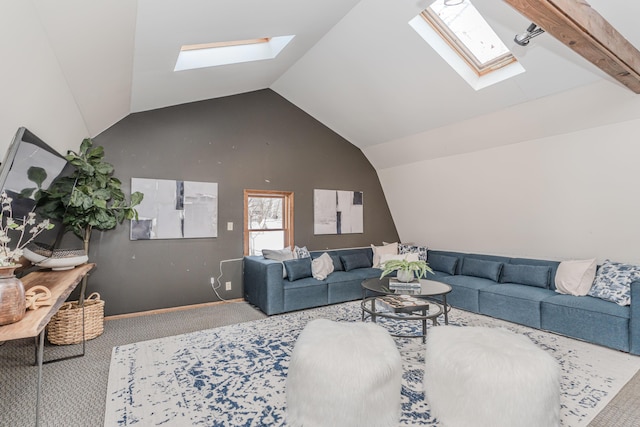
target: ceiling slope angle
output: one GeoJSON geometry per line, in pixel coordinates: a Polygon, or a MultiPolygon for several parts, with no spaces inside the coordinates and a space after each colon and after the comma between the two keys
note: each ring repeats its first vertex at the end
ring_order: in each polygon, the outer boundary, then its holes
{"type": "Polygon", "coordinates": [[[305,0],[281,0],[274,2],[251,0],[240,2],[224,2],[204,0],[138,0],[138,8],[134,56],[131,110],[136,112],[267,88],[319,40],[356,4],[358,0],[328,0],[320,4],[305,0]],[[182,46],[276,37],[295,36],[274,58],[194,69],[174,71],[182,46]]]}
{"type": "Polygon", "coordinates": [[[472,2],[526,70],[522,74],[477,91],[470,87],[408,23],[422,11],[416,2],[390,2],[383,0],[361,1],[321,40],[271,86],[274,90],[362,149],[457,123],[601,80],[604,74],[552,37],[539,37],[526,48],[518,47],[512,39],[530,25],[530,21],[505,3],[488,0],[476,0],[472,2]]]}

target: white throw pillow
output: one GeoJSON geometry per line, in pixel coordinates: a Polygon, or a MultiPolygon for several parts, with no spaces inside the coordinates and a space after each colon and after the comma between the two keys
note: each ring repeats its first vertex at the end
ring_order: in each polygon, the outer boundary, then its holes
{"type": "Polygon", "coordinates": [[[383,254],[380,258],[380,268],[384,268],[384,264],[388,261],[393,260],[400,260],[415,261],[419,261],[419,253],[406,253],[404,254],[399,254],[395,255],[387,254],[383,254]]]}
{"type": "MultiPolygon", "coordinates": [[[[277,250],[269,249],[263,249],[262,252],[264,258],[279,261],[282,263],[284,262],[282,261],[294,259],[294,254],[290,246],[285,247],[287,248],[277,250]]],[[[283,263],[283,278],[287,277],[286,270],[283,263]]]]}
{"type": "Polygon", "coordinates": [[[334,266],[333,261],[329,254],[325,252],[319,257],[313,260],[312,261],[312,275],[315,279],[320,280],[324,280],[328,275],[334,271],[334,266]]]}
{"type": "Polygon", "coordinates": [[[380,268],[380,260],[381,256],[385,254],[392,255],[398,255],[398,242],[393,243],[388,244],[381,246],[374,246],[372,243],[371,247],[373,252],[373,268],[380,268]]]}
{"type": "Polygon", "coordinates": [[[587,295],[595,279],[597,266],[596,259],[588,259],[586,260],[574,260],[562,261],[558,267],[555,280],[556,291],[559,293],[578,296],[582,296],[587,295]]]}

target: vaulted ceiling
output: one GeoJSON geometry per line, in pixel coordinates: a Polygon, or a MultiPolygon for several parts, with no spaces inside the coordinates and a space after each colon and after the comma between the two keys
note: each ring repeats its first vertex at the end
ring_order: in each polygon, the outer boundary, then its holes
{"type": "MultiPolygon", "coordinates": [[[[548,96],[605,80],[622,86],[547,33],[537,37],[525,48],[513,43],[514,35],[523,31],[531,22],[502,0],[471,0],[525,68],[527,72],[503,82],[475,92],[407,23],[430,3],[424,0],[326,0],[321,2],[305,0],[99,0],[31,0],[90,133],[94,136],[130,113],[268,88],[272,89],[362,149],[480,117],[548,96]],[[177,72],[173,71],[180,46],[190,44],[294,34],[295,38],[275,59],[177,72]]],[[[590,4],[635,46],[640,46],[640,31],[637,27],[640,3],[617,0],[589,0],[590,4]]]]}

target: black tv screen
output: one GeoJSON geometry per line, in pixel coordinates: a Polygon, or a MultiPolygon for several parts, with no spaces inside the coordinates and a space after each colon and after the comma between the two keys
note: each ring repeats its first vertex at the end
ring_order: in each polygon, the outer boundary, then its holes
{"type": "MultiPolygon", "coordinates": [[[[40,188],[47,189],[58,177],[70,175],[74,169],[63,156],[27,129],[20,126],[14,137],[0,166],[0,189],[12,198],[11,206],[13,213],[13,217],[17,220],[27,216],[29,212],[34,211],[38,222],[43,219],[36,208],[35,194],[39,184],[40,188]],[[39,168],[41,178],[46,175],[40,184],[29,179],[29,171],[33,168],[39,168]]],[[[64,231],[62,224],[58,221],[51,221],[56,226],[51,230],[43,232],[36,238],[36,242],[52,248],[56,247],[58,242],[64,231]]]]}

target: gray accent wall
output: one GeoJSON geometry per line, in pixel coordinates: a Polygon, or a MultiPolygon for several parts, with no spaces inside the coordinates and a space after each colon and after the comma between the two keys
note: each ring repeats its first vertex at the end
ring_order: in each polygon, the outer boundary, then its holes
{"type": "Polygon", "coordinates": [[[376,171],[359,149],[271,90],[266,90],[131,114],[93,139],[95,143],[105,147],[105,159],[115,166],[115,176],[121,180],[126,194],[130,193],[131,177],[218,182],[218,238],[130,241],[128,221],[114,230],[104,232],[94,231],[91,242],[90,260],[97,263],[97,269],[91,274],[87,293],[98,292],[105,301],[105,314],[120,314],[209,302],[220,300],[210,286],[211,276],[223,283],[218,292],[222,299],[242,298],[243,212],[243,189],[254,189],[293,191],[295,210],[295,244],[315,250],[365,246],[398,240],[398,235],[376,171]],[[364,192],[364,233],[344,235],[313,235],[313,193],[314,189],[356,190],[364,192]],[[224,283],[232,281],[232,291],[224,291],[224,283]],[[233,231],[227,231],[227,222],[233,222],[233,231]]]}

